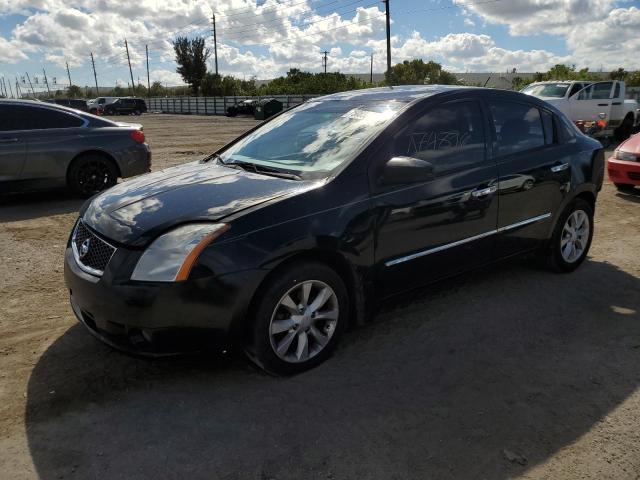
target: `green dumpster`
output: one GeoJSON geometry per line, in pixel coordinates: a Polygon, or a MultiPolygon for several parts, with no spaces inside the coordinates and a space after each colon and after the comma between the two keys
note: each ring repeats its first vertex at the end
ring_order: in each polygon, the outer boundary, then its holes
{"type": "Polygon", "coordinates": [[[267,99],[263,99],[258,102],[255,108],[255,113],[254,118],[258,120],[265,120],[283,110],[283,104],[279,101],[272,98],[267,99]]]}

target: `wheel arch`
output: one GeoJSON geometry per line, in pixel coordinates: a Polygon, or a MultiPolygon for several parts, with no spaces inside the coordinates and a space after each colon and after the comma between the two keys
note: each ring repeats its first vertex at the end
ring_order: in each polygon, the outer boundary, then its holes
{"type": "Polygon", "coordinates": [[[366,297],[364,291],[364,282],[354,265],[343,255],[336,251],[321,249],[311,249],[294,253],[281,260],[273,266],[267,275],[262,279],[253,293],[242,318],[246,320],[239,323],[232,335],[245,339],[250,332],[251,325],[250,321],[255,311],[259,300],[269,284],[280,272],[294,264],[304,262],[316,262],[324,264],[338,274],[345,284],[349,300],[349,313],[347,326],[364,323],[366,309],[366,297]]]}
{"type": "Polygon", "coordinates": [[[104,151],[96,149],[88,149],[90,150],[85,150],[75,155],[67,167],[65,177],[68,184],[69,180],[69,175],[71,171],[73,165],[78,161],[87,156],[94,155],[100,156],[106,159],[112,163],[116,170],[118,177],[122,177],[122,173],[119,165],[115,158],[110,154],[104,151]]]}

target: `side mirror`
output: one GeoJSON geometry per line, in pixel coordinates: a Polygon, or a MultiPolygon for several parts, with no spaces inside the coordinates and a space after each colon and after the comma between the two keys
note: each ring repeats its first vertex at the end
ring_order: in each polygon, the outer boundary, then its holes
{"type": "Polygon", "coordinates": [[[390,159],[384,167],[381,179],[381,184],[398,184],[417,183],[432,180],[434,167],[430,162],[412,157],[398,156],[390,159]]]}

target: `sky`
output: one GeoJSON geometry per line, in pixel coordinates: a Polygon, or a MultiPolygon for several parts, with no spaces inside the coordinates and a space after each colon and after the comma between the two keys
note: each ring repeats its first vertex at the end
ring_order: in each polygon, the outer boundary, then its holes
{"type": "MultiPolygon", "coordinates": [[[[134,80],[146,84],[145,45],[149,51],[150,80],[178,86],[183,81],[176,72],[171,41],[179,35],[206,37],[208,47],[213,52],[211,16],[215,11],[218,43],[219,72],[243,78],[270,79],[282,74],[292,67],[313,71],[322,71],[322,51],[328,51],[328,70],[346,73],[367,73],[373,53],[374,72],[384,72],[386,64],[385,18],[383,2],[371,0],[0,0],[0,76],[14,84],[28,75],[36,89],[43,89],[43,68],[50,82],[60,86],[69,84],[65,66],[68,62],[73,84],[94,86],[90,54],[94,55],[99,86],[127,85],[130,79],[124,42],[126,38],[131,58],[134,80]]],[[[465,72],[545,71],[559,62],[593,70],[640,69],[640,0],[390,0],[393,63],[418,58],[437,61],[450,71],[465,72]]],[[[208,67],[213,70],[213,53],[208,67]]]]}

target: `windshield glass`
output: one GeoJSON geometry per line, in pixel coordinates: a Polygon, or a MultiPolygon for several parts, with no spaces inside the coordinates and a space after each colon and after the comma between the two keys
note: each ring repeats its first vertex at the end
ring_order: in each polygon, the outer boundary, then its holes
{"type": "Polygon", "coordinates": [[[403,104],[395,102],[356,104],[342,100],[338,101],[309,102],[282,114],[258,129],[220,154],[223,163],[244,162],[295,172],[305,177],[317,178],[327,174],[348,160],[371,138],[379,133],[396,115],[403,104]]]}
{"type": "Polygon", "coordinates": [[[545,84],[531,85],[523,89],[522,92],[523,93],[539,97],[544,97],[563,98],[569,87],[569,84],[563,83],[558,83],[556,84],[545,84]]]}

